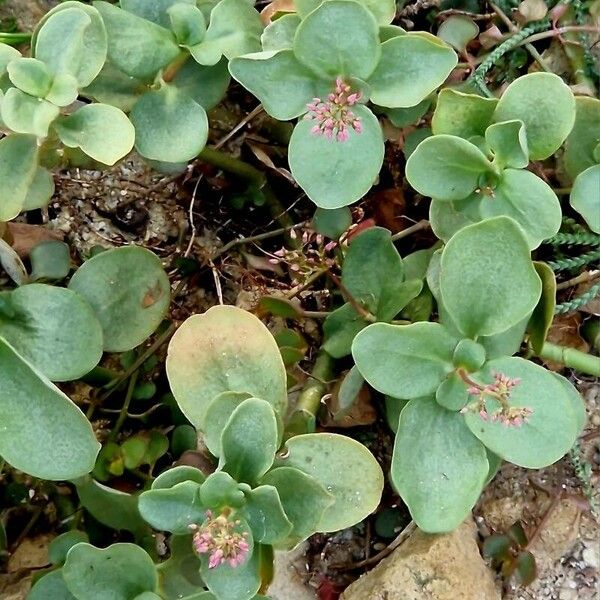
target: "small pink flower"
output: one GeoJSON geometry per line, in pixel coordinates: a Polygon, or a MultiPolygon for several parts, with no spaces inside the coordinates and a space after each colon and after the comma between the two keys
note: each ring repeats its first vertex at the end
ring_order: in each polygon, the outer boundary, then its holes
{"type": "Polygon", "coordinates": [[[315,135],[323,135],[328,139],[343,142],[349,140],[349,129],[353,129],[359,135],[362,131],[362,124],[360,119],[349,109],[361,99],[361,92],[351,92],[351,87],[339,76],[335,84],[335,91],[328,94],[326,102],[314,97],[312,102],[307,104],[308,112],[303,119],[316,121],[316,125],[311,128],[311,133],[315,135]]]}

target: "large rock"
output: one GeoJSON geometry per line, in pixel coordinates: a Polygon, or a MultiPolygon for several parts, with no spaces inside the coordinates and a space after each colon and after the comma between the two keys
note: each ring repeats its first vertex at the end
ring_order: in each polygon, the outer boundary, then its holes
{"type": "Polygon", "coordinates": [[[437,535],[426,534],[418,530],[405,542],[388,557],[383,560],[372,570],[350,586],[343,594],[340,600],[500,600],[500,594],[495,585],[493,575],[482,559],[476,541],[476,527],[470,516],[457,530],[449,534],[437,535]]]}

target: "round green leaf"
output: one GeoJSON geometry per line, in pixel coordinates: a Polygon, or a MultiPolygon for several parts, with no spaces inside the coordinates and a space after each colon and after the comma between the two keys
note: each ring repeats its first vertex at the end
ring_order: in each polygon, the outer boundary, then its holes
{"type": "Polygon", "coordinates": [[[99,362],[102,355],[102,328],[89,304],[78,294],[70,290],[43,284],[30,284],[16,289],[9,293],[6,298],[14,314],[10,320],[5,320],[0,315],[0,335],[7,341],[27,360],[52,381],[68,381],[78,379],[93,369],[99,362]]]}
{"type": "Polygon", "coordinates": [[[120,109],[104,104],[90,104],[82,107],[72,114],[56,123],[55,128],[62,142],[69,147],[79,148],[86,154],[95,160],[108,165],[113,165],[128,154],[132,150],[136,136],[136,131],[127,117],[120,109]]]}
{"type": "Polygon", "coordinates": [[[146,81],[152,81],[161,69],[167,66],[179,56],[181,52],[173,33],[154,23],[103,1],[96,1],[94,5],[100,13],[108,31],[108,59],[110,63],[129,76],[146,81]]]}
{"type": "Polygon", "coordinates": [[[167,11],[168,12],[170,29],[174,32],[178,43],[183,46],[191,46],[200,43],[206,34],[206,21],[204,16],[200,9],[192,3],[175,2],[167,11]]]}
{"type": "Polygon", "coordinates": [[[195,467],[187,465],[179,465],[169,469],[160,474],[152,483],[151,489],[155,490],[162,489],[168,489],[179,483],[187,481],[192,481],[201,484],[205,481],[205,477],[201,471],[195,467]]]}
{"type": "Polygon", "coordinates": [[[600,234],[600,164],[588,168],[577,176],[573,185],[570,196],[570,202],[572,207],[581,214],[591,230],[600,234]]]}
{"type": "Polygon", "coordinates": [[[325,532],[337,531],[351,526],[359,522],[375,510],[380,501],[384,480],[381,468],[371,453],[361,444],[347,437],[331,433],[297,435],[286,442],[284,452],[277,462],[277,466],[293,467],[311,476],[324,487],[326,491],[333,495],[335,501],[325,512],[318,526],[318,531],[325,532]]]}
{"type": "MultiPolygon", "coordinates": [[[[457,411],[463,408],[467,403],[469,399],[469,395],[467,390],[467,386],[457,372],[453,372],[448,374],[447,378],[440,384],[435,393],[435,400],[440,406],[451,411],[457,411]]],[[[465,341],[472,341],[470,340],[462,340],[465,341]]]]}
{"type": "Polygon", "coordinates": [[[177,534],[184,534],[189,532],[189,525],[204,522],[206,510],[201,503],[200,494],[200,484],[194,481],[187,480],[176,484],[172,487],[165,489],[154,489],[143,492],[139,497],[138,507],[141,515],[155,530],[168,531],[177,534]]]}
{"type": "Polygon", "coordinates": [[[234,0],[221,0],[211,12],[209,26],[202,42],[189,48],[192,55],[197,62],[204,65],[213,65],[219,62],[223,56],[230,60],[241,55],[261,51],[260,37],[264,28],[259,14],[253,6],[253,2],[234,0]]]}
{"type": "Polygon", "coordinates": [[[492,166],[486,157],[476,146],[461,138],[454,136],[442,134],[429,137],[420,143],[408,159],[406,166],[406,176],[411,186],[423,195],[440,200],[452,201],[467,198],[478,186],[482,175],[488,172],[492,172],[492,166]]]}
{"type": "Polygon", "coordinates": [[[251,532],[243,519],[238,530],[248,532],[247,540],[253,552],[244,563],[236,567],[232,567],[226,562],[211,570],[208,566],[208,554],[201,555],[201,564],[200,573],[204,582],[211,592],[220,600],[249,600],[253,599],[261,586],[260,567],[259,557],[260,553],[260,546],[253,541],[251,532]]]}
{"type": "Polygon", "coordinates": [[[4,340],[0,336],[0,455],[14,467],[40,479],[63,480],[78,477],[90,472],[93,468],[100,446],[96,440],[91,425],[76,405],[47,379],[24,359],[4,340]]]}
{"type": "Polygon", "coordinates": [[[52,82],[52,76],[45,64],[41,61],[34,58],[18,58],[8,64],[7,71],[11,82],[18,88],[29,95],[41,98],[45,97],[50,90],[52,82]]]}
{"type": "Polygon", "coordinates": [[[434,38],[426,38],[414,33],[408,33],[384,42],[381,46],[382,55],[377,67],[368,80],[371,90],[371,102],[386,107],[411,107],[417,105],[442,84],[459,61],[457,55],[449,46],[434,38]]]}
{"type": "MultiPolygon", "coordinates": [[[[484,421],[477,412],[470,412],[465,415],[466,425],[490,450],[507,461],[526,468],[542,468],[559,460],[572,446],[578,434],[578,422],[570,396],[570,392],[563,387],[563,383],[542,367],[521,358],[511,357],[493,360],[486,364],[485,373],[474,379],[485,384],[493,380],[492,372],[501,373],[512,378],[520,378],[520,382],[512,389],[509,400],[510,407],[526,407],[534,412],[520,427],[508,427],[500,422],[489,419],[484,421]]],[[[498,409],[498,404],[492,399],[488,399],[488,407],[498,409]]]]}
{"type": "MultiPolygon", "coordinates": [[[[381,25],[386,25],[391,22],[394,18],[396,10],[396,4],[395,0],[356,0],[371,11],[381,25]]],[[[326,0],[295,0],[295,6],[298,13],[302,18],[306,17],[309,13],[322,4],[326,0]]]]}
{"type": "Polygon", "coordinates": [[[542,242],[556,234],[560,228],[562,213],[560,203],[552,188],[535,174],[528,170],[504,169],[498,184],[494,187],[492,196],[480,195],[479,213],[483,219],[502,215],[513,218],[520,226],[526,238],[530,250],[537,248],[542,242]]]}
{"type": "Polygon", "coordinates": [[[186,320],[173,337],[169,345],[166,367],[171,388],[180,408],[189,420],[199,429],[203,428],[206,411],[210,402],[220,394],[227,391],[244,392],[269,402],[279,414],[284,413],[287,404],[286,373],[277,344],[268,330],[254,315],[233,306],[215,306],[202,315],[195,315],[186,320]]]}
{"type": "Polygon", "coordinates": [[[342,142],[311,133],[313,123],[308,120],[299,121],[291,136],[289,147],[289,162],[293,176],[312,201],[321,208],[332,209],[349,205],[358,200],[369,191],[378,175],[383,162],[384,150],[383,136],[378,120],[369,109],[361,105],[356,105],[351,109],[361,121],[362,127],[361,133],[350,130],[348,140],[342,142]]]}
{"type": "Polygon", "coordinates": [[[16,217],[21,211],[28,195],[30,187],[37,173],[38,151],[37,141],[34,136],[15,134],[7,136],[0,140],[0,221],[9,221],[16,217]]]}
{"type": "Polygon", "coordinates": [[[51,563],[55,565],[63,564],[66,559],[67,554],[71,547],[78,543],[90,541],[89,540],[87,533],[77,530],[70,530],[54,538],[50,543],[48,547],[48,557],[51,563]]]}
{"type": "Polygon", "coordinates": [[[541,294],[541,282],[532,264],[526,238],[515,221],[507,217],[495,217],[461,229],[451,238],[443,251],[441,261],[440,289],[443,303],[453,321],[466,336],[470,337],[500,333],[515,325],[532,312],[541,294]]]}
{"type": "Polygon", "coordinates": [[[89,85],[99,73],[107,58],[108,45],[106,29],[102,18],[96,8],[79,2],[69,1],[60,4],[44,16],[38,25],[32,41],[33,55],[44,63],[57,76],[68,74],[74,76],[82,87],[89,85]]]}
{"type": "Polygon", "coordinates": [[[594,152],[600,143],[600,99],[583,96],[575,97],[576,111],[575,123],[565,143],[564,165],[571,178],[575,179],[580,173],[600,161],[598,157],[594,157],[594,152]]]}
{"type": "Polygon", "coordinates": [[[220,463],[221,468],[232,476],[236,481],[254,484],[267,472],[272,465],[278,445],[278,428],[277,421],[273,407],[266,401],[255,398],[251,398],[242,402],[233,412],[223,430],[221,437],[221,451],[220,463]]]}
{"type": "Polygon", "coordinates": [[[508,121],[518,119],[524,121],[530,160],[540,160],[549,157],[560,147],[569,134],[575,122],[575,100],[571,89],[555,74],[538,72],[519,77],[509,85],[503,94],[495,110],[493,118],[494,122],[508,121]]]}
{"type": "Polygon", "coordinates": [[[486,358],[486,353],[485,349],[481,344],[469,339],[463,339],[458,344],[455,349],[453,357],[453,364],[458,368],[463,368],[470,372],[478,370],[483,366],[486,358]]]}
{"type": "Polygon", "coordinates": [[[140,247],[129,246],[105,251],[86,261],[74,274],[69,284],[69,288],[79,293],[91,304],[102,326],[104,337],[104,350],[111,352],[124,352],[137,346],[153,333],[164,317],[170,302],[170,284],[159,258],[150,251],[140,247]]]}
{"type": "Polygon", "coordinates": [[[438,533],[452,531],[460,525],[477,501],[485,483],[489,468],[485,447],[469,430],[461,414],[444,409],[431,399],[414,399],[402,410],[395,442],[391,468],[391,479],[419,528],[428,533],[438,533]]]}
{"type": "Polygon", "coordinates": [[[69,592],[62,574],[62,569],[57,569],[46,574],[36,581],[31,590],[27,596],[27,600],[79,600],[69,592]]]}
{"type": "Polygon", "coordinates": [[[98,76],[91,84],[81,91],[81,95],[99,102],[114,106],[127,113],[130,112],[137,101],[140,95],[148,90],[148,86],[141,81],[126,74],[115,66],[107,62],[98,76]]]}
{"type": "Polygon", "coordinates": [[[263,51],[277,51],[287,49],[291,50],[293,47],[293,42],[296,31],[301,21],[300,17],[297,14],[289,13],[278,18],[267,25],[261,36],[261,43],[263,51]]]}
{"type": "Polygon", "coordinates": [[[59,74],[53,79],[52,84],[45,98],[50,102],[60,107],[66,107],[76,101],[79,94],[79,84],[76,78],[72,75],[67,73],[63,74],[59,74]]]}
{"type": "Polygon", "coordinates": [[[296,33],[294,41],[294,52],[299,61],[319,76],[328,79],[334,79],[339,76],[356,77],[365,80],[373,73],[381,56],[381,46],[379,41],[377,20],[369,10],[354,0],[328,0],[304,18],[296,33]]]}
{"type": "Polygon", "coordinates": [[[479,35],[479,28],[475,22],[469,17],[462,15],[450,15],[440,26],[436,35],[449,44],[459,52],[465,52],[468,44],[479,35]]]}
{"type": "Polygon", "coordinates": [[[199,64],[190,57],[179,70],[171,83],[176,88],[199,104],[207,111],[215,107],[222,99],[225,95],[231,79],[229,73],[227,66],[227,60],[223,59],[215,65],[211,66],[204,66],[199,64]]]}
{"type": "Polygon", "coordinates": [[[372,324],[357,335],[352,346],[352,352],[356,365],[367,382],[380,392],[396,398],[414,398],[433,393],[449,372],[453,371],[452,357],[457,341],[441,324],[421,322],[405,326],[392,325],[383,323],[372,324]]]}
{"type": "Polygon", "coordinates": [[[154,160],[168,162],[186,162],[196,157],[206,145],[208,133],[208,120],[204,108],[190,97],[176,87],[165,85],[161,90],[148,92],[141,97],[131,111],[130,117],[135,129],[135,147],[142,156],[154,160]]]}
{"type": "Polygon", "coordinates": [[[169,16],[169,9],[175,5],[196,5],[195,0],[153,0],[149,3],[148,0],[120,0],[119,3],[122,9],[137,16],[162,26],[168,29],[171,24],[169,16]]]}
{"type": "Polygon", "coordinates": [[[289,533],[291,544],[295,545],[319,530],[319,525],[325,512],[334,502],[334,497],[314,478],[299,469],[291,467],[277,467],[268,472],[261,481],[262,485],[272,486],[276,489],[286,516],[293,526],[289,533]]]}
{"type": "Polygon", "coordinates": [[[330,210],[317,208],[313,217],[312,225],[316,232],[337,241],[345,231],[349,228],[352,223],[352,215],[350,209],[346,207],[330,210]]]}
{"type": "Polygon", "coordinates": [[[432,130],[435,135],[445,134],[452,135],[467,139],[477,136],[483,136],[492,119],[495,108],[498,102],[497,98],[486,98],[473,94],[466,94],[450,88],[444,88],[439,93],[435,110],[432,120],[432,130]]]}
{"type": "Polygon", "coordinates": [[[358,333],[369,324],[355,309],[349,302],[333,311],[327,317],[323,325],[324,341],[323,348],[328,354],[334,358],[341,358],[351,353],[352,342],[358,333]]]}
{"type": "Polygon", "coordinates": [[[114,544],[105,549],[100,549],[84,542],[73,547],[69,552],[63,570],[63,576],[70,592],[78,598],[94,598],[94,600],[130,600],[147,591],[155,591],[158,581],[155,567],[150,557],[141,547],[128,543],[120,543],[114,544]]]}
{"type": "Polygon", "coordinates": [[[16,88],[10,88],[5,94],[0,106],[2,120],[8,128],[17,133],[30,134],[42,138],[47,136],[50,125],[59,115],[59,108],[46,100],[31,96],[16,88]]]}
{"type": "Polygon", "coordinates": [[[291,50],[283,50],[276,52],[262,52],[234,58],[228,66],[232,76],[261,101],[267,113],[278,120],[287,120],[301,115],[307,112],[307,104],[317,95],[318,83],[313,73],[299,61],[291,50]]]}
{"type": "Polygon", "coordinates": [[[585,427],[587,419],[586,405],[580,393],[570,381],[565,377],[557,373],[552,372],[553,377],[560,382],[571,403],[571,407],[576,421],[576,427],[577,435],[580,435],[583,431],[585,427]]]}

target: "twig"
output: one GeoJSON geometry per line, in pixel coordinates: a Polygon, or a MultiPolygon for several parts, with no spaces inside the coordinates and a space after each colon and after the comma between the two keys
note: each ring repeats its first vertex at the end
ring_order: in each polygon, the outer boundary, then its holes
{"type": "Polygon", "coordinates": [[[423,219],[415,224],[391,236],[391,240],[394,242],[404,238],[417,232],[423,230],[427,229],[431,226],[428,220],[423,219]]]}
{"type": "Polygon", "coordinates": [[[600,277],[600,271],[586,271],[578,276],[561,283],[557,284],[556,289],[561,290],[570,288],[582,283],[586,283],[594,280],[600,277]]]}
{"type": "Polygon", "coordinates": [[[289,232],[292,230],[300,229],[306,226],[306,223],[299,223],[260,234],[252,236],[244,237],[232,240],[223,246],[211,256],[210,260],[214,261],[234,247],[238,245],[260,241],[279,236],[289,232]]]}
{"type": "Polygon", "coordinates": [[[363,560],[343,567],[342,570],[353,570],[376,564],[393,552],[397,548],[405,542],[414,532],[417,528],[415,523],[412,520],[388,546],[375,555],[369,558],[363,560]]]}
{"type": "Polygon", "coordinates": [[[576,25],[572,26],[566,26],[550,30],[551,31],[540,32],[532,35],[526,38],[515,46],[514,47],[522,46],[533,42],[552,37],[559,36],[566,33],[573,32],[587,32],[600,33],[600,27],[590,26],[583,26],[576,25]]]}
{"type": "Polygon", "coordinates": [[[329,268],[323,268],[316,271],[309,276],[303,283],[296,286],[289,291],[285,296],[287,300],[291,300],[303,291],[311,286],[317,280],[328,272],[329,268]]]}
{"type": "Polygon", "coordinates": [[[114,442],[117,438],[118,434],[128,415],[128,411],[138,379],[138,372],[137,370],[132,373],[130,378],[124,402],[119,412],[119,415],[112,430],[111,431],[108,437],[108,442],[114,442]]]}
{"type": "Polygon", "coordinates": [[[202,180],[203,176],[201,173],[199,177],[198,177],[194,187],[188,211],[188,215],[191,231],[191,236],[187,247],[184,253],[183,257],[188,257],[192,249],[195,239],[196,233],[196,229],[194,219],[194,211],[197,191],[201,180],[202,180]]]}
{"type": "Polygon", "coordinates": [[[376,317],[372,314],[357,301],[337,276],[328,271],[328,275],[340,290],[345,301],[351,304],[355,311],[365,320],[373,324],[376,320],[376,317]]]}
{"type": "Polygon", "coordinates": [[[228,133],[219,140],[213,147],[213,148],[217,150],[221,148],[228,141],[241,129],[252,120],[257,116],[264,110],[261,104],[260,104],[254,109],[245,117],[228,133]]]}

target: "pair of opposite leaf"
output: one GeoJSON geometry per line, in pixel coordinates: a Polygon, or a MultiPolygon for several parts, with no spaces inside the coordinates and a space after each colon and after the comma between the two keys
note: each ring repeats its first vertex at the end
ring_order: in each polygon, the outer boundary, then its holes
{"type": "Polygon", "coordinates": [[[557,196],[548,184],[527,168],[530,162],[546,159],[556,152],[567,138],[575,123],[576,101],[570,89],[556,74],[536,73],[520,77],[509,85],[499,100],[480,97],[446,89],[440,93],[432,122],[433,135],[420,143],[408,159],[406,173],[409,183],[419,192],[433,199],[430,209],[430,221],[437,236],[446,241],[463,226],[491,217],[502,215],[512,217],[523,229],[530,249],[536,249],[543,240],[551,237],[558,231],[561,221],[561,208],[557,196]]]}
{"type": "Polygon", "coordinates": [[[299,121],[291,136],[288,157],[293,176],[318,207],[333,209],[353,203],[368,191],[377,177],[383,161],[384,145],[382,130],[375,115],[366,105],[367,100],[381,107],[409,107],[419,103],[442,83],[458,62],[453,50],[436,37],[424,32],[406,33],[401,28],[390,25],[394,12],[390,2],[378,3],[365,0],[328,0],[324,2],[307,2],[298,6],[298,14],[288,14],[272,22],[262,34],[262,52],[236,57],[229,64],[231,75],[261,101],[267,113],[277,119],[286,120],[307,116],[299,121]],[[345,131],[340,140],[315,133],[315,123],[319,124],[319,114],[315,107],[328,112],[326,116],[336,131],[345,131]],[[335,101],[336,80],[349,87],[350,106],[335,101]],[[354,126],[343,129],[348,109],[354,126]]]}
{"type": "Polygon", "coordinates": [[[0,454],[13,466],[31,475],[46,479],[57,480],[78,477],[91,471],[100,447],[85,416],[52,382],[76,380],[91,371],[99,362],[103,352],[122,352],[136,347],[154,331],[164,317],[170,301],[170,285],[159,259],[151,252],[141,248],[128,247],[103,252],[86,262],[72,277],[67,289],[39,283],[25,284],[13,290],[0,293],[0,414],[4,427],[0,435],[0,454]]]}
{"type": "Polygon", "coordinates": [[[442,251],[432,258],[428,275],[428,284],[438,303],[441,323],[418,323],[402,326],[383,323],[371,324],[357,335],[352,345],[352,354],[358,369],[367,382],[379,391],[406,404],[400,413],[390,477],[420,528],[434,532],[452,530],[465,518],[500,461],[506,460],[527,468],[539,468],[553,463],[566,453],[582,430],[585,420],[585,411],[579,394],[567,380],[524,359],[510,356],[518,350],[526,322],[538,304],[542,290],[542,282],[530,259],[527,241],[519,225],[509,217],[496,217],[463,228],[455,234],[442,251]],[[482,388],[492,385],[497,374],[516,382],[505,409],[490,395],[481,406],[473,395],[473,383],[482,388]],[[498,417],[505,413],[526,415],[509,426],[498,417]]]}

